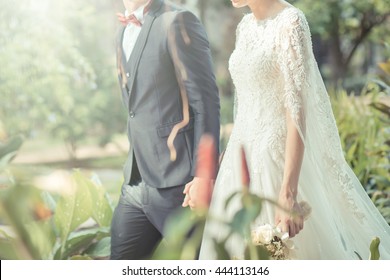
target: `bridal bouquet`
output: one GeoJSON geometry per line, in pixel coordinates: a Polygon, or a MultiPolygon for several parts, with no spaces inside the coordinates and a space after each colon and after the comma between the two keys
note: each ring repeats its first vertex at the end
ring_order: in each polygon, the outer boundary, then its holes
{"type": "MultiPolygon", "coordinates": [[[[255,245],[264,246],[267,250],[271,258],[275,260],[285,260],[292,259],[293,251],[296,247],[295,248],[293,241],[289,237],[288,232],[283,232],[279,227],[273,226],[269,224],[265,224],[256,228],[251,231],[251,237],[252,241],[255,245]]],[[[306,221],[311,213],[311,207],[306,201],[302,201],[299,203],[301,211],[301,214],[306,221]]]]}
{"type": "Polygon", "coordinates": [[[280,228],[273,226],[269,224],[264,224],[252,230],[251,233],[252,241],[255,245],[264,246],[270,254],[270,258],[276,260],[287,260],[291,258],[291,254],[293,249],[294,249],[294,245],[293,241],[289,239],[289,235],[288,232],[282,232],[280,228]]]}

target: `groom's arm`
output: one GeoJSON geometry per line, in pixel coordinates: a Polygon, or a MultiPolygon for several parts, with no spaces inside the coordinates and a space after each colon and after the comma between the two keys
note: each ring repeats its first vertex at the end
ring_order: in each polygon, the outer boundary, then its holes
{"type": "Polygon", "coordinates": [[[219,95],[212,64],[211,53],[206,33],[200,21],[190,12],[186,11],[182,11],[177,14],[171,26],[169,42],[170,42],[169,49],[176,72],[177,78],[180,86],[187,96],[190,109],[194,117],[194,137],[193,158],[191,174],[195,177],[197,158],[198,145],[202,135],[208,133],[213,137],[216,144],[215,158],[217,164],[219,145],[220,123],[220,108],[219,95]]]}

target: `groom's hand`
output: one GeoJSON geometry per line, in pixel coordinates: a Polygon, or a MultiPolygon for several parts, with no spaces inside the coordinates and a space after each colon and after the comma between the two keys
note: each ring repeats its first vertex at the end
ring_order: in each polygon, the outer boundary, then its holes
{"type": "Polygon", "coordinates": [[[210,197],[213,183],[213,180],[210,180],[198,177],[194,177],[193,180],[186,184],[183,192],[185,196],[182,206],[185,207],[189,206],[192,209],[203,207],[208,207],[210,197]]]}
{"type": "Polygon", "coordinates": [[[190,206],[192,208],[190,204],[190,201],[192,205],[190,194],[190,189],[192,185],[193,181],[195,178],[193,180],[186,184],[184,189],[183,194],[185,194],[185,197],[183,201],[182,206],[185,207],[190,206]]]}

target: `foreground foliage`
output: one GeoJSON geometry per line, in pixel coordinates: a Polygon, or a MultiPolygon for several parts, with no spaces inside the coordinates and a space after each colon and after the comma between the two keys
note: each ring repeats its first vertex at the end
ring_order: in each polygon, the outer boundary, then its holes
{"type": "Polygon", "coordinates": [[[5,179],[5,186],[0,189],[0,259],[33,259],[106,258],[110,252],[110,232],[109,227],[111,222],[113,210],[110,200],[103,186],[96,180],[91,180],[77,170],[70,176],[68,190],[60,193],[51,193],[32,184],[27,184],[28,180],[21,180],[21,178],[15,178],[6,170],[7,162],[13,158],[9,155],[14,154],[20,143],[20,139],[16,137],[2,147],[8,147],[7,153],[0,155],[0,173],[5,179]],[[88,227],[82,227],[88,221],[88,227]]]}

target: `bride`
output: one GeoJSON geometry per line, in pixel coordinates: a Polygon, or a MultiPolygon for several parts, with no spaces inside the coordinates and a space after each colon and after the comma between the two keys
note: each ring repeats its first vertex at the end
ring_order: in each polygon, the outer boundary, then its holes
{"type": "MultiPolygon", "coordinates": [[[[240,161],[240,148],[244,147],[248,161],[252,192],[277,202],[286,209],[301,213],[299,201],[307,201],[313,210],[305,222],[302,215],[291,215],[281,211],[271,203],[264,203],[261,213],[256,221],[257,225],[272,224],[289,233],[296,248],[295,259],[358,259],[357,253],[364,259],[368,259],[370,242],[377,235],[380,239],[381,259],[390,259],[390,227],[370,199],[344,158],[336,125],[327,93],[312,51],[311,37],[308,24],[303,12],[282,0],[231,0],[234,7],[249,6],[252,12],[244,16],[237,28],[236,46],[230,58],[229,67],[236,90],[236,112],[234,125],[216,181],[209,212],[211,217],[230,220],[240,207],[239,199],[229,204],[229,208],[225,210],[225,201],[233,193],[241,190],[240,161]]],[[[206,223],[199,259],[215,259],[214,240],[222,240],[226,233],[224,226],[210,218],[206,223]]],[[[226,245],[231,256],[242,257],[244,245],[243,240],[232,237],[226,245]]]]}

